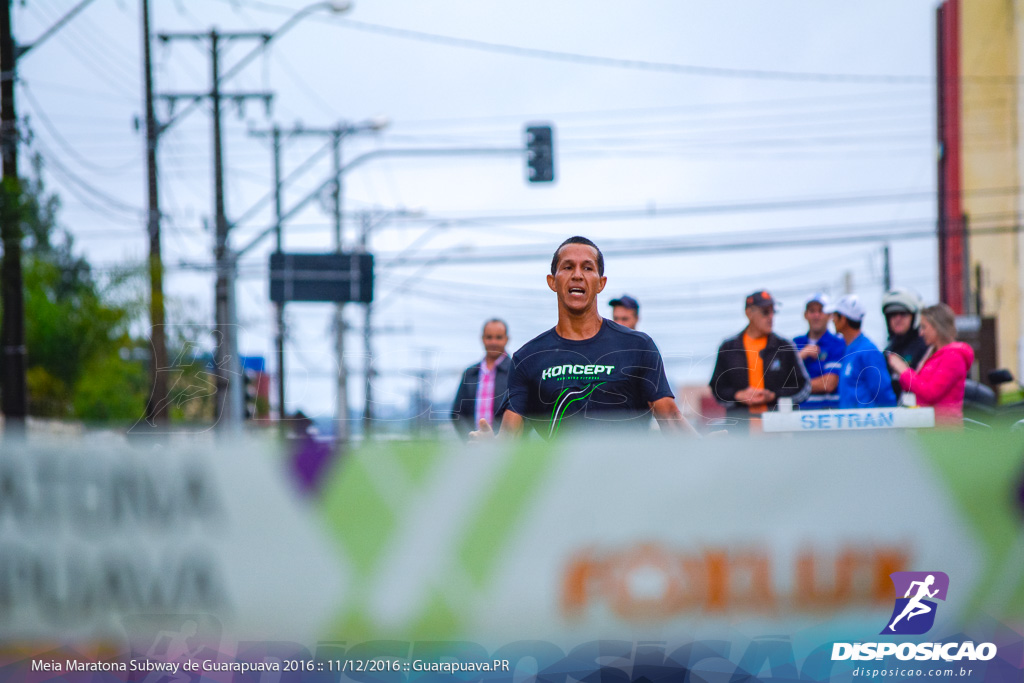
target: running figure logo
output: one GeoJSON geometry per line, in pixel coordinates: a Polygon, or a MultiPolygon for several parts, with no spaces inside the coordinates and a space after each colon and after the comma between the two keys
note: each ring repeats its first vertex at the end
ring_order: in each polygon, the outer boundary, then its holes
{"type": "Polygon", "coordinates": [[[949,576],[942,572],[894,572],[890,576],[894,584],[897,596],[894,608],[888,624],[880,634],[922,635],[932,628],[936,615],[937,603],[931,599],[945,600],[948,590],[949,576]]]}

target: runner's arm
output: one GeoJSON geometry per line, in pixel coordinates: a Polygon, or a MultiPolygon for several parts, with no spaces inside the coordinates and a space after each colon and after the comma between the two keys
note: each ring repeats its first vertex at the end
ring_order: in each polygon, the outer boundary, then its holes
{"type": "Polygon", "coordinates": [[[669,396],[661,398],[649,404],[662,432],[670,432],[685,433],[700,437],[699,433],[682,414],[673,398],[669,396]]]}

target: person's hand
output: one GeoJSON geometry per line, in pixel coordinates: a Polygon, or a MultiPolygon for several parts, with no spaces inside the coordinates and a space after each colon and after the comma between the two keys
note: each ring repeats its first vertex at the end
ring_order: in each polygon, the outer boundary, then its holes
{"type": "Polygon", "coordinates": [[[468,434],[470,442],[481,442],[490,440],[496,438],[493,430],[487,420],[483,418],[479,419],[478,431],[472,431],[468,434]]]}
{"type": "Polygon", "coordinates": [[[820,347],[815,344],[809,344],[799,351],[799,355],[802,360],[806,360],[810,358],[815,359],[819,357],[820,347]]]}
{"type": "Polygon", "coordinates": [[[750,387],[744,389],[737,392],[735,396],[737,401],[748,405],[752,405],[766,403],[765,392],[764,390],[750,387]]]}
{"type": "Polygon", "coordinates": [[[735,397],[735,401],[742,403],[749,404],[751,395],[755,389],[748,387],[743,389],[736,392],[735,397]]]}
{"type": "Polygon", "coordinates": [[[761,402],[769,403],[775,400],[776,396],[775,392],[765,389],[762,392],[762,397],[763,397],[761,402]]]}
{"type": "Polygon", "coordinates": [[[897,354],[892,352],[887,352],[887,360],[891,369],[898,374],[902,374],[905,370],[909,369],[909,365],[904,360],[904,359],[897,354]]]}

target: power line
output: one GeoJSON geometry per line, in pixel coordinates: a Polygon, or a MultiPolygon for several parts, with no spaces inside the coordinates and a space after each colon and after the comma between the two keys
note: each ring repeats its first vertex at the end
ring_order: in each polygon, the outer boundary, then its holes
{"type": "Polygon", "coordinates": [[[100,173],[112,174],[137,165],[139,160],[133,160],[116,167],[108,167],[97,164],[87,159],[76,151],[59,132],[35,97],[28,83],[23,80],[19,80],[19,84],[30,105],[31,110],[39,119],[43,125],[60,147],[82,165],[100,173]]]}
{"type": "MultiPolygon", "coordinates": [[[[495,214],[484,216],[408,218],[407,223],[444,221],[453,224],[469,222],[495,224],[514,223],[611,221],[680,216],[759,212],[890,203],[912,200],[929,201],[936,199],[935,190],[904,190],[895,192],[757,201],[696,205],[680,205],[659,207],[653,204],[644,208],[571,209],[557,212],[529,214],[495,214]]],[[[1019,188],[995,188],[983,192],[1013,194],[1019,192],[1019,188]]]]}
{"type": "Polygon", "coordinates": [[[110,78],[116,73],[123,78],[135,78],[128,75],[121,63],[117,61],[108,61],[103,51],[98,51],[89,43],[88,39],[81,36],[78,27],[73,23],[62,32],[65,45],[72,54],[89,67],[94,74],[119,90],[135,91],[137,84],[126,86],[124,82],[116,82],[110,78]]]}
{"type": "Polygon", "coordinates": [[[56,171],[58,175],[66,180],[65,187],[76,186],[91,195],[96,199],[106,204],[109,208],[131,214],[138,217],[146,214],[142,208],[128,205],[98,189],[77,175],[57,160],[56,155],[52,155],[36,138],[31,145],[50,169],[56,171]]]}
{"type": "Polygon", "coordinates": [[[92,89],[79,88],[75,86],[47,81],[42,81],[36,78],[32,78],[33,83],[40,88],[59,90],[82,97],[107,101],[114,99],[119,99],[135,103],[136,98],[132,96],[128,96],[121,93],[103,92],[92,89]]]}
{"type": "MultiPolygon", "coordinates": [[[[630,117],[665,114],[685,116],[689,113],[696,116],[719,114],[723,111],[737,110],[743,115],[759,108],[770,110],[782,107],[792,107],[791,112],[801,113],[817,103],[824,105],[830,103],[852,101],[857,103],[874,102],[883,97],[927,96],[931,105],[932,89],[912,90],[903,89],[898,91],[792,98],[715,102],[700,104],[676,105],[595,110],[572,110],[568,111],[488,116],[409,120],[397,120],[396,125],[413,127],[424,126],[457,126],[461,128],[474,123],[517,123],[525,120],[611,118],[630,117]]],[[[881,103],[873,106],[895,106],[881,103]]]]}
{"type": "MultiPolygon", "coordinates": [[[[606,57],[497,43],[424,32],[346,19],[333,22],[346,28],[424,42],[489,52],[571,63],[681,75],[738,79],[801,82],[846,83],[874,83],[890,85],[929,85],[934,83],[935,75],[891,74],[866,74],[827,72],[812,72],[720,67],[606,57]]],[[[1016,76],[979,76],[961,75],[961,83],[1018,86],[1023,78],[1016,76]]]]}
{"type": "MultiPolygon", "coordinates": [[[[355,30],[411,40],[480,51],[579,64],[695,76],[801,82],[852,83],[876,83],[896,85],[917,84],[932,84],[934,80],[933,76],[917,75],[828,73],[718,67],[615,58],[528,47],[463,38],[346,19],[334,21],[321,18],[317,20],[355,30]]],[[[291,13],[294,9],[257,0],[245,0],[248,5],[270,11],[291,13]]],[[[236,0],[225,0],[235,4],[236,0]]]]}

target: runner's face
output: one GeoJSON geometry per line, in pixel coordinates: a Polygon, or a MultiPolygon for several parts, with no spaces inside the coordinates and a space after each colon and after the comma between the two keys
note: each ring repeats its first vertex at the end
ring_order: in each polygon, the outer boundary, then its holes
{"type": "Polygon", "coordinates": [[[597,295],[605,288],[606,278],[598,274],[596,249],[585,244],[568,244],[560,250],[555,275],[547,275],[549,287],[557,294],[559,302],[569,311],[581,312],[594,305],[597,295]]]}
{"type": "Polygon", "coordinates": [[[829,315],[824,313],[822,304],[818,302],[811,302],[807,304],[804,317],[809,327],[809,331],[813,336],[820,337],[827,329],[829,319],[829,315]]]}
{"type": "Polygon", "coordinates": [[[638,316],[637,312],[624,306],[615,306],[613,309],[613,321],[631,329],[635,329],[638,321],[638,316]]]}

